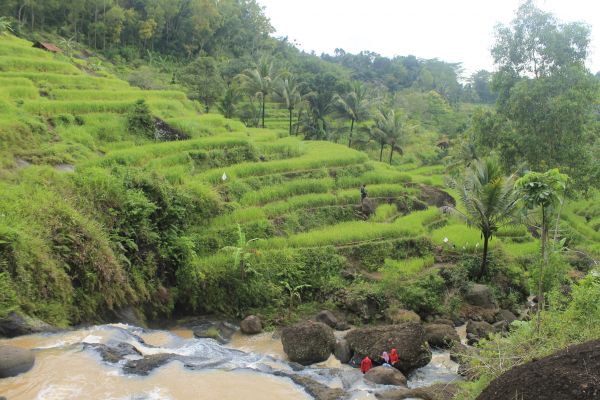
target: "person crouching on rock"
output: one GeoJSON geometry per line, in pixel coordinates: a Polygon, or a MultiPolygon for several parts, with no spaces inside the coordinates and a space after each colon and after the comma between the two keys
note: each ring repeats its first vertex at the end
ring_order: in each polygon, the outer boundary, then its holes
{"type": "Polygon", "coordinates": [[[382,354],[381,358],[383,359],[383,366],[390,366],[390,358],[387,352],[385,350],[382,354]]]}
{"type": "Polygon", "coordinates": [[[389,361],[392,366],[394,366],[398,363],[399,359],[399,357],[396,349],[394,348],[393,348],[390,353],[389,357],[389,361]]]}
{"type": "Polygon", "coordinates": [[[361,362],[360,368],[362,373],[364,374],[368,372],[372,367],[372,362],[371,360],[367,355],[361,362]]]}

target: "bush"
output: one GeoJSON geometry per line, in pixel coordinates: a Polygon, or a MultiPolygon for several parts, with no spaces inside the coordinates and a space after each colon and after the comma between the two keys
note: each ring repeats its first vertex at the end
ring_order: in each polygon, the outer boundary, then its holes
{"type": "Polygon", "coordinates": [[[144,99],[140,99],[133,105],[127,116],[127,125],[130,133],[151,139],[155,139],[155,123],[149,108],[144,99]]]}

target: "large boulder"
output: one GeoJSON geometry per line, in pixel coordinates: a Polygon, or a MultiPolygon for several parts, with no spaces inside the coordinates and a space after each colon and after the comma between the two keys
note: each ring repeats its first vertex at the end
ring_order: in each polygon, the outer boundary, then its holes
{"type": "Polygon", "coordinates": [[[549,399],[556,400],[590,400],[600,398],[600,339],[569,347],[549,356],[516,367],[511,369],[490,383],[477,398],[477,400],[549,399]]]}
{"type": "Polygon", "coordinates": [[[500,309],[496,315],[496,322],[498,322],[505,321],[509,326],[513,322],[517,320],[517,318],[511,311],[503,309],[500,309]]]}
{"type": "Polygon", "coordinates": [[[440,324],[433,323],[425,325],[426,339],[430,346],[438,348],[448,348],[452,347],[456,343],[460,343],[460,338],[454,327],[446,324],[440,324]]]}
{"type": "Polygon", "coordinates": [[[0,319],[0,337],[5,337],[10,338],[22,335],[45,332],[54,332],[58,329],[38,319],[23,315],[18,314],[15,312],[11,312],[4,318],[0,319]]]}
{"type": "Polygon", "coordinates": [[[333,351],[336,342],[333,330],[328,326],[320,322],[306,321],[283,329],[281,338],[284,351],[290,360],[299,363],[303,365],[307,365],[327,360],[333,351]]]}
{"type": "Polygon", "coordinates": [[[405,376],[399,371],[395,368],[392,368],[388,366],[379,366],[371,369],[365,374],[364,378],[369,381],[377,384],[388,385],[401,386],[405,386],[407,381],[405,376]]]}
{"type": "Polygon", "coordinates": [[[334,314],[330,311],[326,310],[322,310],[316,315],[315,320],[318,322],[324,323],[325,324],[332,328],[336,328],[338,321],[334,314]]]}
{"type": "Polygon", "coordinates": [[[250,315],[240,322],[240,329],[242,333],[247,334],[257,334],[262,332],[262,323],[259,317],[254,315],[250,315]]]}
{"type": "Polygon", "coordinates": [[[479,284],[474,284],[468,291],[465,295],[465,299],[469,304],[486,309],[496,309],[497,307],[496,303],[495,303],[490,289],[487,285],[479,284]]]}
{"type": "Polygon", "coordinates": [[[33,366],[35,362],[35,357],[32,351],[29,350],[11,346],[0,346],[0,378],[12,377],[30,370],[33,366]]]}
{"type": "Polygon", "coordinates": [[[379,360],[382,353],[385,351],[389,352],[392,348],[396,348],[399,355],[399,361],[395,366],[406,374],[415,369],[427,365],[431,360],[431,351],[426,341],[424,328],[418,323],[409,322],[398,325],[393,325],[369,327],[351,330],[346,336],[346,339],[355,354],[361,357],[368,356],[373,360],[379,360]]]}
{"type": "Polygon", "coordinates": [[[352,352],[348,343],[346,339],[337,339],[334,349],[334,354],[337,359],[342,363],[347,363],[351,360],[352,356],[352,352]]]}
{"type": "Polygon", "coordinates": [[[487,338],[491,333],[494,333],[494,327],[490,324],[484,321],[478,321],[468,320],[466,329],[467,335],[471,335],[476,338],[481,339],[487,338]]]}

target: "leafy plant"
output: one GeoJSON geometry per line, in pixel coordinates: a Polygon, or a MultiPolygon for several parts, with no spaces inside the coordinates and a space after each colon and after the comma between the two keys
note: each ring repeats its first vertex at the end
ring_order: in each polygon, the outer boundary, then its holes
{"type": "Polygon", "coordinates": [[[239,270],[241,281],[245,280],[247,270],[250,266],[249,262],[250,258],[254,251],[250,246],[251,242],[258,240],[258,238],[254,238],[246,241],[246,236],[240,224],[237,224],[238,234],[237,246],[227,246],[222,249],[233,252],[233,267],[239,270]]]}
{"type": "Polygon", "coordinates": [[[155,123],[149,108],[144,99],[141,99],[136,101],[134,105],[131,108],[127,116],[127,124],[129,132],[144,137],[154,139],[155,135],[155,123]]]}

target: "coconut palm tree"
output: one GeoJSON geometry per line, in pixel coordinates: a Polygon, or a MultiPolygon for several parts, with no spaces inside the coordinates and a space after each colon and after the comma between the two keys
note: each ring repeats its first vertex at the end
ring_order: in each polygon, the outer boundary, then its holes
{"type": "Polygon", "coordinates": [[[354,127],[355,123],[363,121],[369,118],[370,112],[371,100],[368,95],[367,86],[357,81],[352,84],[351,90],[343,96],[337,94],[334,96],[334,100],[336,107],[340,113],[347,117],[351,122],[348,142],[348,146],[351,147],[352,143],[354,127]]]}
{"type": "Polygon", "coordinates": [[[466,170],[462,179],[457,185],[465,212],[456,211],[464,216],[468,225],[475,226],[480,230],[484,241],[483,246],[483,253],[481,265],[478,275],[479,279],[483,278],[487,271],[488,247],[489,241],[499,228],[512,222],[518,199],[518,195],[514,188],[515,180],[515,175],[505,177],[497,160],[493,158],[488,158],[481,160],[477,160],[472,163],[471,167],[466,170]]]}
{"type": "Polygon", "coordinates": [[[328,126],[326,118],[333,110],[333,105],[332,96],[327,93],[321,93],[314,91],[309,93],[305,97],[307,106],[308,118],[308,138],[318,140],[324,140],[327,136],[328,126]]]}
{"type": "Polygon", "coordinates": [[[303,100],[300,89],[300,84],[296,83],[291,77],[287,77],[276,80],[273,90],[277,100],[281,102],[289,112],[289,134],[292,135],[292,129],[293,111],[297,108],[303,100]]]}
{"type": "Polygon", "coordinates": [[[246,70],[237,76],[241,84],[241,88],[245,90],[250,96],[255,96],[259,98],[261,102],[261,114],[262,128],[265,128],[265,105],[266,97],[272,92],[273,86],[273,63],[264,59],[259,64],[256,68],[246,70]]]}
{"type": "Polygon", "coordinates": [[[405,141],[406,129],[404,118],[402,114],[392,109],[386,111],[379,110],[375,116],[376,122],[371,131],[371,136],[378,141],[381,147],[380,154],[380,162],[382,159],[383,149],[386,144],[390,146],[390,152],[389,163],[392,163],[394,151],[403,154],[402,143],[405,141]]]}
{"type": "Polygon", "coordinates": [[[241,96],[239,90],[234,85],[229,85],[225,90],[222,97],[217,106],[226,118],[233,118],[234,115],[237,109],[237,103],[241,100],[241,96]]]}

